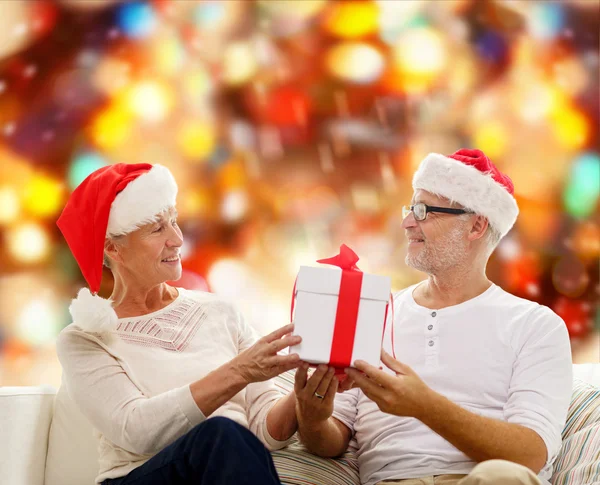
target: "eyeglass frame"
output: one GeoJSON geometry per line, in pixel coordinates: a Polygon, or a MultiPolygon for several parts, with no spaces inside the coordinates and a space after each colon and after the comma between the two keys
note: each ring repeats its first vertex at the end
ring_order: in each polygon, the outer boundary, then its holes
{"type": "Polygon", "coordinates": [[[416,221],[421,222],[426,220],[428,213],[432,212],[452,214],[455,215],[469,214],[473,214],[475,212],[469,210],[454,208],[431,206],[424,203],[419,203],[412,205],[406,205],[402,207],[403,219],[405,219],[411,211],[416,221]],[[425,206],[425,214],[423,218],[418,219],[413,209],[417,206],[425,206]]]}

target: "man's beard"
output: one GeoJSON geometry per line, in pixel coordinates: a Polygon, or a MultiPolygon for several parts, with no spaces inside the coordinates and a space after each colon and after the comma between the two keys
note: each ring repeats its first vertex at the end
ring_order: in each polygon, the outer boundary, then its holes
{"type": "Polygon", "coordinates": [[[444,271],[459,264],[465,259],[467,246],[467,242],[464,238],[464,229],[461,224],[457,224],[452,229],[436,240],[435,247],[431,246],[427,240],[424,241],[419,251],[414,254],[408,252],[405,261],[407,265],[428,274],[439,274],[444,271]]]}

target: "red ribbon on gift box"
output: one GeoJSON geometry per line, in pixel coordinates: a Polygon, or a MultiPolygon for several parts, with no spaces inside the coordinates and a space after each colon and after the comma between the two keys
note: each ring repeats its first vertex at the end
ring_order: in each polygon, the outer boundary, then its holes
{"type": "Polygon", "coordinates": [[[342,369],[352,365],[351,361],[356,331],[357,319],[360,302],[363,274],[356,264],[359,258],[354,251],[344,244],[342,244],[338,255],[331,258],[317,260],[318,263],[333,265],[341,268],[342,272],[334,330],[329,365],[342,369]]]}
{"type": "MultiPolygon", "coordinates": [[[[351,366],[351,362],[355,338],[363,275],[362,271],[356,266],[359,258],[353,250],[343,243],[340,248],[340,253],[334,257],[318,260],[318,263],[334,265],[341,268],[342,272],[334,330],[329,365],[338,369],[338,373],[343,374],[343,369],[351,366]]],[[[392,306],[392,354],[395,359],[393,328],[394,313],[393,304],[393,298],[391,298],[392,306]]],[[[296,285],[294,285],[291,310],[291,320],[293,315],[296,290],[296,285]]],[[[385,333],[385,327],[389,303],[386,308],[382,340],[385,333]]]]}

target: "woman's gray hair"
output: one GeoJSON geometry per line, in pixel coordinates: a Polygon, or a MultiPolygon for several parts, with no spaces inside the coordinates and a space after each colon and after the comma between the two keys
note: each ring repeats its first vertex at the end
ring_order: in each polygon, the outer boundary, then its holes
{"type": "MultiPolygon", "coordinates": [[[[107,235],[105,241],[105,246],[107,242],[110,242],[117,245],[123,245],[123,239],[125,235],[117,235],[115,236],[111,235],[107,235]]],[[[111,263],[111,261],[106,252],[104,252],[103,257],[103,266],[107,268],[112,270],[111,263]]]]}

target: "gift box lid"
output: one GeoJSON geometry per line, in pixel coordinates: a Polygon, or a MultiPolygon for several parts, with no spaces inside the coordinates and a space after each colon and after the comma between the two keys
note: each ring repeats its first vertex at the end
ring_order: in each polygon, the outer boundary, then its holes
{"type": "MultiPolygon", "coordinates": [[[[301,266],[298,275],[296,286],[296,291],[301,291],[338,296],[339,292],[342,273],[341,268],[331,267],[317,267],[301,266]]],[[[363,277],[361,291],[361,299],[388,301],[391,289],[391,277],[363,273],[363,277]]]]}

